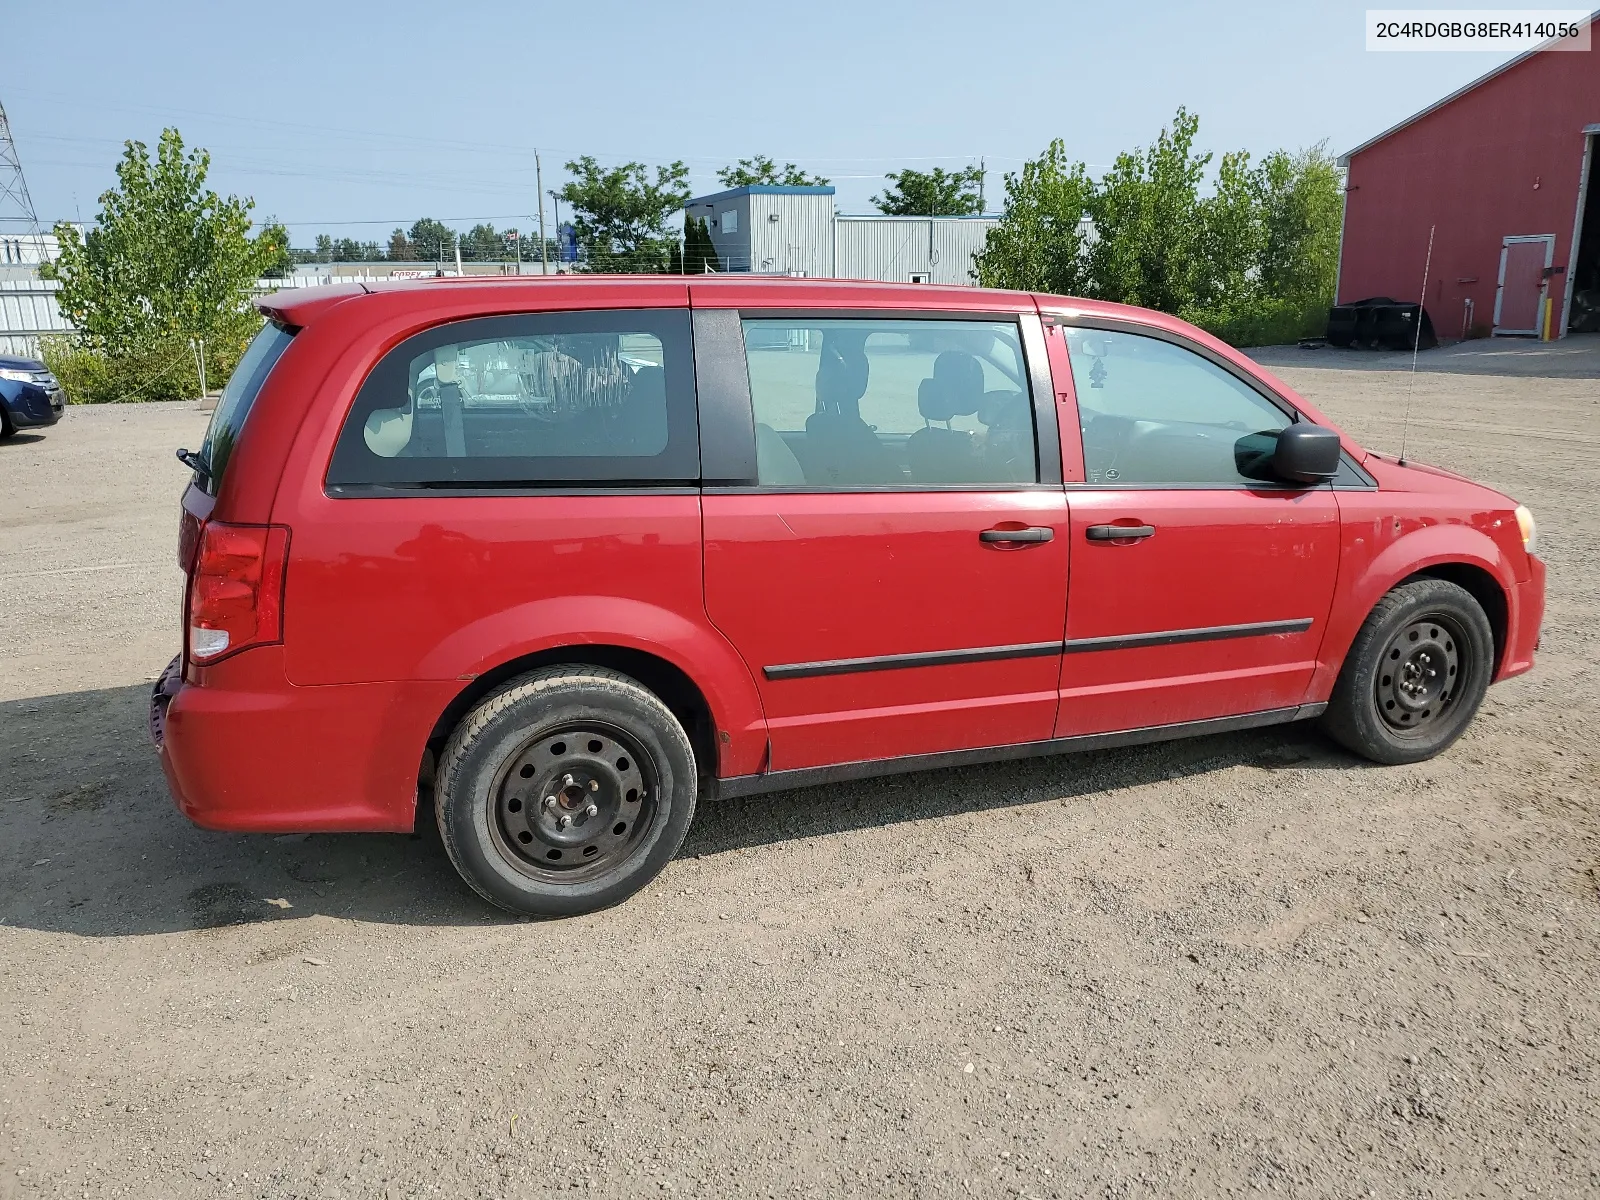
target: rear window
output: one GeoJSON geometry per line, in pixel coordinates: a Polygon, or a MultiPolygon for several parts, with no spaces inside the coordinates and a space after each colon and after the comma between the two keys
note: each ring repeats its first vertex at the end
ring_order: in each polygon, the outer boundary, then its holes
{"type": "Polygon", "coordinates": [[[603,485],[693,482],[698,476],[698,447],[688,314],[677,310],[549,313],[475,319],[448,324],[410,338],[385,356],[362,385],[342,430],[326,480],[331,490],[353,487],[532,486],[573,483],[603,485]]]}
{"type": "Polygon", "coordinates": [[[220,397],[198,455],[208,468],[209,478],[197,472],[198,483],[213,496],[217,493],[242,427],[266,378],[292,339],[292,333],[270,322],[254,338],[241,358],[220,397]]]}

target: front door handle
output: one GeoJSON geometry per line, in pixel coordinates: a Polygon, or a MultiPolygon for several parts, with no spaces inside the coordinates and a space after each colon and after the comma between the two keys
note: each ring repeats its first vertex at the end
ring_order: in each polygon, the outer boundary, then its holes
{"type": "Polygon", "coordinates": [[[1127,539],[1134,540],[1148,538],[1154,535],[1156,531],[1154,527],[1149,525],[1131,526],[1102,524],[1087,527],[1086,533],[1089,540],[1100,541],[1107,541],[1127,539]]]}
{"type": "Polygon", "coordinates": [[[1054,532],[1051,527],[1027,527],[1014,529],[996,528],[982,531],[979,535],[980,541],[986,543],[1024,543],[1039,544],[1053,540],[1054,532]]]}

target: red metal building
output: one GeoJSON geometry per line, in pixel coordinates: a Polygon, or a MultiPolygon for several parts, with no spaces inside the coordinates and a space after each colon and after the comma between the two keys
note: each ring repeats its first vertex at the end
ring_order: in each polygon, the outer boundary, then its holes
{"type": "Polygon", "coordinates": [[[1431,226],[1436,228],[1425,305],[1441,338],[1460,337],[1473,332],[1561,336],[1571,327],[1600,329],[1600,227],[1600,31],[1589,18],[1593,43],[1587,52],[1534,50],[1513,59],[1344,155],[1340,160],[1348,169],[1337,294],[1340,304],[1375,296],[1414,301],[1422,286],[1431,226]]]}

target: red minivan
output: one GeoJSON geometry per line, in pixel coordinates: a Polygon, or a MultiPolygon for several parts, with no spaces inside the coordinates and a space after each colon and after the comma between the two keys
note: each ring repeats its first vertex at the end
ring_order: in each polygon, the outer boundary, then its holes
{"type": "Polygon", "coordinates": [[[676,854],[698,801],[900,771],[1118,745],[1314,718],[1344,747],[1385,764],[1427,759],[1459,737],[1491,683],[1531,668],[1545,585],[1532,516],[1508,498],[1456,475],[1364,451],[1287,387],[1231,348],[1173,317],[1112,304],[965,288],[760,278],[575,277],[355,285],[279,293],[260,302],[267,320],[224,391],[182,502],[179,560],[188,577],[184,647],[153,695],[152,730],[178,807],[203,827],[250,831],[410,831],[429,791],[446,851],[467,882],[488,901],[524,914],[575,914],[622,901],[676,854]]]}

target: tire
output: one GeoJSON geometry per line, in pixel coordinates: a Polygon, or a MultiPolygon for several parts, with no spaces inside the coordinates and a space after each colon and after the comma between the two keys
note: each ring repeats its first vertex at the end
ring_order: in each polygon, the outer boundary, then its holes
{"type": "Polygon", "coordinates": [[[16,427],[2,403],[0,405],[0,439],[6,439],[12,437],[16,432],[16,427]]]}
{"type": "Polygon", "coordinates": [[[1396,587],[1379,601],[1360,629],[1348,653],[1320,724],[1326,733],[1350,751],[1379,763],[1392,765],[1422,761],[1438,755],[1461,735],[1482,702],[1494,669],[1494,641],[1488,618],[1472,595],[1458,585],[1439,579],[1421,579],[1396,587]]]}
{"type": "Polygon", "coordinates": [[[570,665],[535,671],[480,703],[455,728],[439,760],[435,791],[436,820],[447,855],[468,885],[485,899],[511,912],[542,917],[573,916],[618,904],[651,881],[677,853],[692,821],[699,781],[693,749],[680,723],[658,697],[627,675],[597,667],[570,665]]]}

